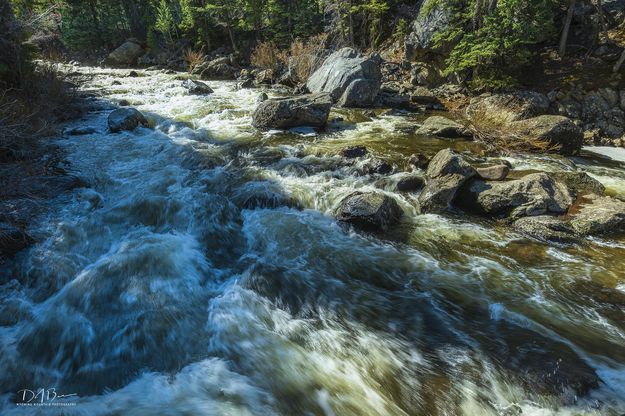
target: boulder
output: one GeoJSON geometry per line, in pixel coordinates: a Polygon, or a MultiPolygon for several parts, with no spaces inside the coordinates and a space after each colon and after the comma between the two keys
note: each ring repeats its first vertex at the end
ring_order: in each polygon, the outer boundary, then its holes
{"type": "Polygon", "coordinates": [[[13,226],[4,222],[0,222],[0,255],[11,255],[25,248],[32,243],[32,239],[27,234],[13,226]]]}
{"type": "Polygon", "coordinates": [[[583,172],[572,172],[560,171],[558,172],[551,172],[550,175],[555,180],[564,184],[569,188],[569,190],[575,197],[587,194],[592,194],[603,195],[605,188],[602,183],[583,172]]]}
{"type": "Polygon", "coordinates": [[[276,128],[283,129],[300,126],[321,127],[326,125],[329,114],[332,104],[332,100],[329,94],[324,93],[293,97],[273,99],[266,100],[259,104],[253,115],[253,119],[252,123],[254,127],[263,129],[270,128],[276,128]]]}
{"type": "Polygon", "coordinates": [[[390,173],[393,169],[392,165],[385,161],[381,159],[377,158],[373,158],[363,166],[367,173],[372,175],[375,174],[386,174],[390,173]]]}
{"type": "Polygon", "coordinates": [[[573,202],[573,196],[566,185],[556,181],[546,173],[534,173],[517,180],[501,182],[489,182],[478,179],[472,180],[460,190],[454,201],[456,206],[473,213],[495,217],[509,217],[515,219],[528,216],[534,216],[548,214],[565,214],[573,202]]]}
{"type": "Polygon", "coordinates": [[[436,34],[446,29],[449,23],[449,9],[445,7],[435,6],[426,13],[422,13],[415,19],[411,25],[411,32],[407,37],[405,43],[405,57],[408,61],[412,61],[420,59],[426,61],[433,55],[442,55],[455,45],[451,44],[441,46],[435,45],[434,38],[436,34]]]}
{"type": "Polygon", "coordinates": [[[432,116],[425,120],[424,124],[416,131],[416,134],[425,135],[433,135],[445,138],[462,138],[471,137],[470,131],[460,124],[443,116],[432,116]]]}
{"type": "Polygon", "coordinates": [[[190,79],[183,81],[182,85],[190,94],[195,95],[204,95],[214,93],[213,89],[203,82],[190,79]]]}
{"type": "Polygon", "coordinates": [[[514,93],[504,94],[483,94],[477,97],[473,97],[466,109],[466,113],[469,118],[489,116],[508,122],[516,121],[535,117],[549,113],[550,101],[544,94],[532,91],[519,91],[514,93]]]}
{"type": "Polygon", "coordinates": [[[426,169],[430,161],[430,159],[426,156],[423,154],[419,153],[417,154],[412,154],[408,159],[408,164],[417,168],[422,169],[426,169]]]}
{"type": "Polygon", "coordinates": [[[66,134],[71,135],[86,135],[98,133],[96,129],[92,127],[77,127],[72,129],[68,130],[66,134]]]}
{"type": "Polygon", "coordinates": [[[583,197],[581,206],[571,219],[570,223],[573,228],[578,234],[584,235],[612,234],[625,232],[625,202],[612,197],[602,196],[591,194],[583,197]]]}
{"type": "Polygon", "coordinates": [[[230,57],[221,57],[198,65],[190,72],[193,74],[199,75],[202,80],[232,80],[236,79],[237,69],[232,64],[230,57]]]}
{"type": "Polygon", "coordinates": [[[396,186],[396,190],[402,192],[411,192],[416,191],[423,188],[425,181],[421,176],[412,174],[414,175],[403,176],[397,183],[396,186]]]}
{"type": "Polygon", "coordinates": [[[381,83],[380,57],[376,54],[366,57],[361,55],[352,48],[344,48],[329,56],[320,67],[311,75],[306,84],[309,91],[313,93],[328,92],[334,102],[347,107],[367,107],[372,105],[379,91],[381,83]]]}
{"type": "Polygon", "coordinates": [[[576,233],[572,226],[567,222],[561,218],[548,215],[538,215],[540,216],[525,217],[518,219],[513,223],[513,227],[518,231],[528,236],[545,242],[566,243],[570,243],[576,241],[576,233]]]}
{"type": "Polygon", "coordinates": [[[341,155],[346,158],[355,158],[365,156],[368,152],[367,148],[365,146],[361,145],[357,145],[353,146],[350,146],[345,148],[341,150],[341,155]]]}
{"type": "Polygon", "coordinates": [[[554,115],[543,115],[525,120],[516,121],[510,124],[511,129],[519,134],[548,141],[551,145],[558,146],[560,153],[566,155],[578,154],[583,144],[584,136],[582,129],[576,125],[567,117],[554,115]]]}
{"type": "Polygon", "coordinates": [[[141,45],[131,40],[128,40],[108,55],[107,63],[111,65],[118,65],[122,66],[127,65],[132,65],[136,64],[137,60],[144,52],[144,50],[141,45]]]}
{"type": "Polygon", "coordinates": [[[445,149],[438,152],[429,163],[426,173],[427,183],[418,200],[419,204],[419,208],[421,212],[433,212],[445,210],[454,198],[459,188],[468,180],[476,175],[476,171],[457,153],[450,149],[445,149]]]}
{"type": "Polygon", "coordinates": [[[108,125],[111,132],[118,132],[124,130],[133,130],[140,125],[147,126],[148,124],[147,120],[143,114],[134,108],[119,108],[110,113],[108,117],[108,125]]]}
{"type": "Polygon", "coordinates": [[[366,229],[379,229],[384,230],[397,222],[404,213],[401,208],[394,199],[382,193],[376,192],[354,192],[343,199],[339,204],[335,211],[335,215],[338,220],[350,223],[356,226],[366,229]]]}
{"type": "Polygon", "coordinates": [[[500,164],[502,165],[497,165],[485,167],[476,168],[476,172],[480,178],[485,180],[500,181],[504,180],[507,176],[510,170],[510,168],[506,165],[500,164]]]}

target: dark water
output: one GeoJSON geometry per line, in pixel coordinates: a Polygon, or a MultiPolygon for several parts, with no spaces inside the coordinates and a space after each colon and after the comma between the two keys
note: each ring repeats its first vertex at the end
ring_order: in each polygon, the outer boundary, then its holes
{"type": "MultiPolygon", "coordinates": [[[[370,120],[358,112],[336,112],[347,121],[333,123],[328,133],[317,136],[308,131],[259,134],[249,124],[258,90],[236,90],[234,83],[209,83],[217,92],[209,97],[188,96],[173,75],[156,73],[140,78],[120,78],[120,72],[81,68],[95,76],[84,88],[106,89],[106,100],[126,99],[149,115],[154,128],[113,135],[105,133],[106,109],[95,112],[76,125],[97,127],[101,133],[58,140],[66,150],[73,171],[92,185],[58,199],[57,209],[41,219],[33,231],[42,241],[19,257],[0,286],[0,414],[172,415],[620,415],[625,412],[625,239],[588,241],[574,247],[554,247],[530,241],[500,225],[460,214],[416,215],[415,196],[391,191],[404,172],[385,179],[362,175],[364,160],[351,165],[335,155],[346,145],[365,144],[374,155],[393,161],[398,171],[406,168],[405,157],[418,150],[430,154],[446,146],[480,153],[476,144],[417,137],[406,131],[406,123],[416,122],[420,116],[383,116],[370,120]],[[380,189],[397,199],[406,214],[401,224],[382,235],[360,233],[335,223],[331,214],[338,201],[355,189],[380,189]],[[20,407],[15,404],[18,390],[40,388],[72,395],[73,406],[20,407]]],[[[603,182],[611,194],[625,197],[625,169],[618,163],[580,157],[573,162],[603,182]]],[[[572,170],[569,161],[549,158],[510,158],[517,170],[572,170]]]]}

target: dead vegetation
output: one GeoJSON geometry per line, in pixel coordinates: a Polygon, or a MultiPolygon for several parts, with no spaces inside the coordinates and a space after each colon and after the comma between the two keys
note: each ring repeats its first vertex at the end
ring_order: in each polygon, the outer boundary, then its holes
{"type": "Polygon", "coordinates": [[[207,61],[207,56],[205,52],[203,46],[201,49],[197,50],[190,48],[185,49],[183,53],[184,58],[187,63],[188,72],[192,72],[196,68],[207,61]]]}
{"type": "Polygon", "coordinates": [[[548,140],[525,134],[521,129],[516,128],[511,119],[511,113],[507,111],[492,111],[478,110],[472,112],[468,127],[471,131],[475,139],[484,143],[490,150],[499,152],[505,154],[509,154],[517,152],[528,152],[551,153],[559,152],[560,146],[552,144],[548,140]]]}

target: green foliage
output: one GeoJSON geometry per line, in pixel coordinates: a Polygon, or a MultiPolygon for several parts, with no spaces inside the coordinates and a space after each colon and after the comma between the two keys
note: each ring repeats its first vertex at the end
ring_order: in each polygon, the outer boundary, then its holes
{"type": "Polygon", "coordinates": [[[175,26],[174,19],[170,7],[169,3],[165,0],[160,0],[160,2],[156,9],[156,19],[154,23],[154,29],[162,34],[166,40],[171,46],[173,43],[173,38],[172,34],[174,30],[175,26]]]}
{"type": "Polygon", "coordinates": [[[454,45],[446,60],[445,75],[456,73],[470,73],[474,88],[488,83],[503,87],[516,83],[516,75],[529,63],[532,56],[532,47],[544,40],[553,32],[553,0],[499,0],[494,8],[490,9],[484,0],[430,0],[427,7],[445,7],[450,16],[448,28],[436,35],[435,40],[437,46],[454,45]],[[482,3],[478,8],[478,2],[482,3]]]}

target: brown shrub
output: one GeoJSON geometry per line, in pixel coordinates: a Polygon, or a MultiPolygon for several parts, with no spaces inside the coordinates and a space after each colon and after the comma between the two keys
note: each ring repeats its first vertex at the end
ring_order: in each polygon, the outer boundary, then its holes
{"type": "Polygon", "coordinates": [[[471,113],[471,119],[468,127],[472,132],[474,137],[487,145],[490,149],[504,153],[523,152],[557,152],[561,146],[552,144],[547,140],[525,134],[519,130],[514,128],[511,122],[511,115],[509,111],[494,111],[476,110],[471,113]]]}
{"type": "Polygon", "coordinates": [[[277,71],[280,64],[284,59],[283,53],[280,52],[276,45],[272,42],[261,42],[256,47],[251,54],[250,59],[251,64],[259,68],[277,71]]]}
{"type": "Polygon", "coordinates": [[[197,67],[207,61],[207,56],[204,51],[203,47],[199,50],[195,50],[190,48],[184,49],[183,56],[187,64],[188,71],[191,72],[197,67]]]}
{"type": "Polygon", "coordinates": [[[312,73],[322,64],[328,36],[325,32],[310,38],[305,42],[299,39],[295,40],[291,45],[288,55],[288,60],[286,63],[299,82],[305,82],[312,73]]]}

